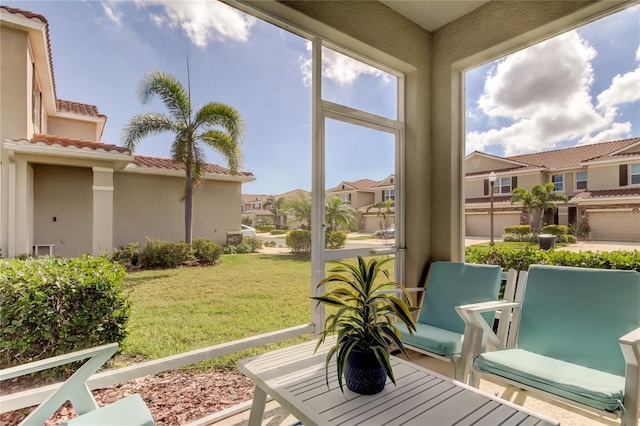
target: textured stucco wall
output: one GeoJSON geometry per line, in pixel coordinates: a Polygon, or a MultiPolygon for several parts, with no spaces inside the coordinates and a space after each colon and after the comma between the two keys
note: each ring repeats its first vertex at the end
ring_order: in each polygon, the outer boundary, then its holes
{"type": "MultiPolygon", "coordinates": [[[[179,200],[184,184],[184,178],[180,177],[159,176],[122,172],[115,172],[114,177],[114,245],[118,247],[134,241],[144,242],[147,238],[171,241],[184,241],[184,204],[179,200]]],[[[241,183],[214,181],[207,181],[194,195],[193,222],[193,238],[207,238],[220,243],[226,243],[227,231],[236,231],[240,229],[240,215],[241,183]]]]}
{"type": "Polygon", "coordinates": [[[92,254],[92,231],[93,227],[92,208],[93,202],[92,179],[92,169],[86,168],[34,164],[34,193],[33,216],[34,230],[33,243],[38,244],[55,244],[54,254],[66,257],[78,256],[84,253],[92,254]]]}
{"type": "Polygon", "coordinates": [[[68,137],[92,141],[96,140],[96,124],[94,123],[55,117],[48,117],[47,130],[49,134],[56,135],[61,135],[68,137]]]}

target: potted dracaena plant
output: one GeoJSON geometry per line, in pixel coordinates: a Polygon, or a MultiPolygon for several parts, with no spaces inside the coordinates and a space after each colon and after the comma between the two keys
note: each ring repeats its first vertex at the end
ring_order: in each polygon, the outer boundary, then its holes
{"type": "Polygon", "coordinates": [[[405,324],[411,334],[416,330],[411,312],[417,309],[406,303],[400,298],[398,293],[403,294],[407,300],[411,300],[408,291],[400,284],[390,280],[388,271],[380,268],[394,258],[388,258],[381,261],[374,258],[367,262],[362,257],[358,257],[357,265],[336,261],[338,265],[330,270],[330,275],[319,282],[318,287],[327,284],[328,289],[324,295],[311,298],[336,310],[326,317],[324,329],[320,335],[316,349],[324,342],[327,336],[337,334],[336,344],[329,350],[326,359],[326,373],[328,386],[329,365],[334,355],[336,359],[338,382],[343,393],[343,375],[348,389],[361,394],[373,394],[383,391],[387,376],[395,385],[395,381],[389,357],[391,348],[395,345],[402,353],[407,354],[394,321],[399,321],[405,324]],[[377,279],[380,273],[383,279],[377,279]]]}

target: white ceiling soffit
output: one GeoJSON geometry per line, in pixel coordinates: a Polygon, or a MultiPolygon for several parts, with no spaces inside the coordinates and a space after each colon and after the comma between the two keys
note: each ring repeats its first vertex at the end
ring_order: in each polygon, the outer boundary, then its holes
{"type": "Polygon", "coordinates": [[[490,0],[381,0],[381,2],[398,12],[429,31],[432,31],[466,14],[488,2],[490,0]]]}

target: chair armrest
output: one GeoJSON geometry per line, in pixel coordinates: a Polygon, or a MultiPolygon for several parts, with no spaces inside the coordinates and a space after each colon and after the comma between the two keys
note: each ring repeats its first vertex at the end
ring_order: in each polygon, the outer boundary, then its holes
{"type": "Polygon", "coordinates": [[[497,301],[490,301],[458,306],[456,308],[460,313],[460,310],[470,313],[481,313],[500,310],[506,308],[513,308],[518,307],[522,304],[517,302],[512,302],[505,300],[501,300],[497,301]]]}
{"type": "Polygon", "coordinates": [[[620,345],[621,344],[634,346],[632,345],[639,345],[640,343],[640,327],[622,336],[619,340],[620,345]]]}
{"type": "Polygon", "coordinates": [[[625,360],[625,388],[624,405],[626,409],[626,418],[627,424],[632,425],[637,424],[640,417],[639,409],[640,399],[640,327],[622,336],[619,340],[620,347],[625,360]]]}

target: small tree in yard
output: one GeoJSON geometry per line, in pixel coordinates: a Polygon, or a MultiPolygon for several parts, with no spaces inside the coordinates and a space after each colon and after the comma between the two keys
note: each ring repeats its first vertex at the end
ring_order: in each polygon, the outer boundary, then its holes
{"type": "Polygon", "coordinates": [[[513,190],[513,195],[511,199],[511,203],[522,202],[524,206],[528,211],[531,218],[531,227],[534,234],[538,233],[542,227],[542,220],[545,210],[550,209],[554,212],[558,209],[554,202],[562,202],[567,203],[568,197],[566,194],[555,192],[555,185],[551,182],[543,186],[539,184],[534,185],[530,191],[523,188],[518,187],[513,190]]]}
{"type": "Polygon", "coordinates": [[[338,226],[347,231],[354,229],[357,226],[356,211],[351,205],[342,201],[339,196],[335,196],[330,199],[325,199],[325,219],[329,226],[329,231],[336,231],[338,226]]]}
{"type": "Polygon", "coordinates": [[[150,73],[142,80],[140,88],[140,100],[144,105],[157,95],[167,108],[170,114],[153,113],[136,114],[123,129],[123,144],[133,152],[139,142],[149,135],[167,132],[175,134],[171,149],[172,159],[183,166],[185,173],[185,185],[181,199],[185,204],[185,243],[192,244],[193,192],[203,183],[205,159],[203,145],[209,146],[220,153],[227,161],[231,175],[237,175],[242,162],[241,141],[244,131],[244,124],[237,110],[227,104],[209,102],[193,113],[190,94],[176,78],[171,75],[156,71],[150,73]]]}

